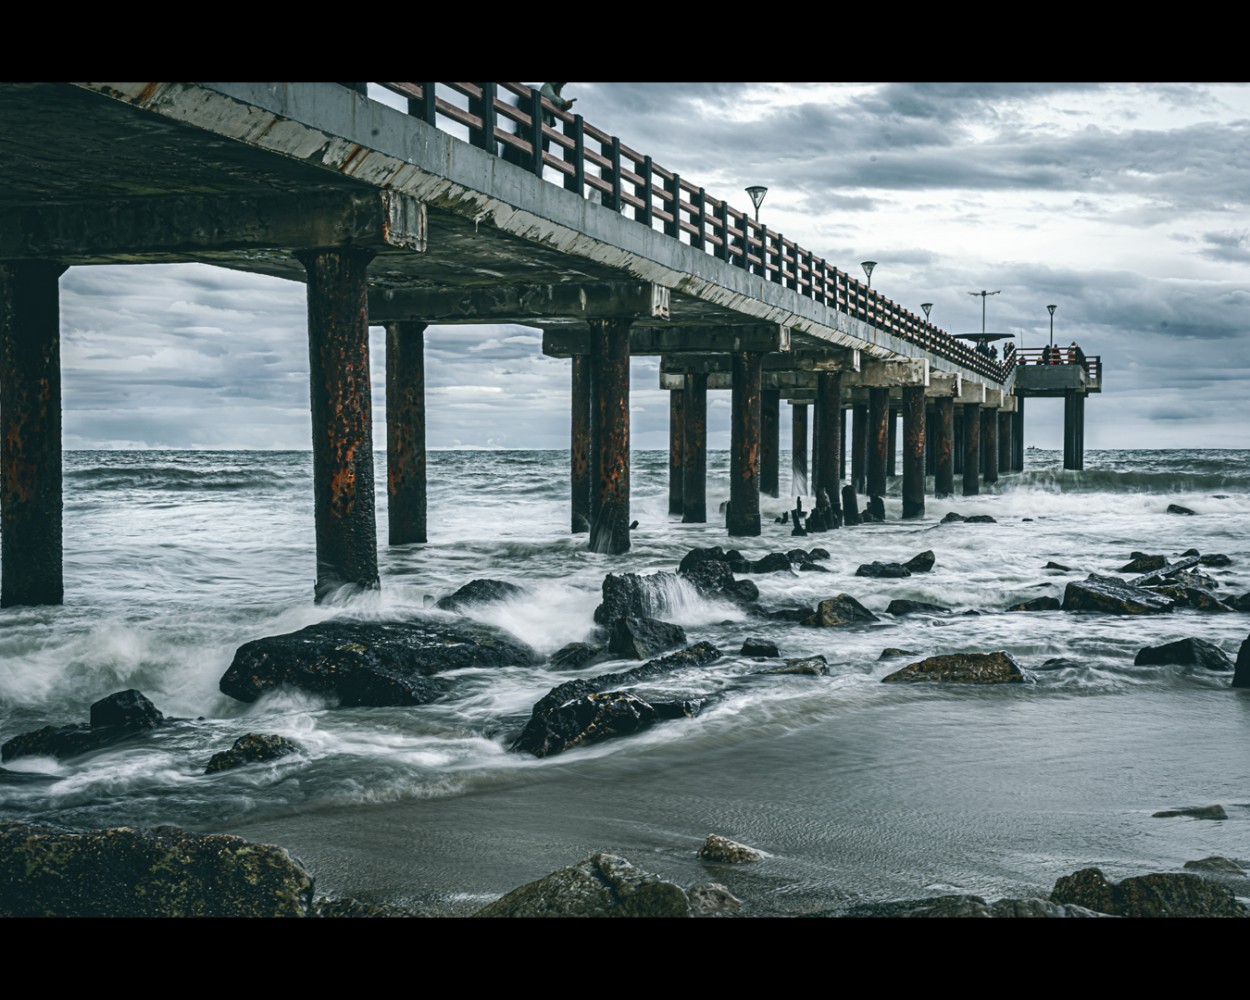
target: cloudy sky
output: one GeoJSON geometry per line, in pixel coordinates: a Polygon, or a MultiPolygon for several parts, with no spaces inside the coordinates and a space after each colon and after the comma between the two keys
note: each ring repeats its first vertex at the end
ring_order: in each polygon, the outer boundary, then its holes
{"type": "MultiPolygon", "coordinates": [[[[570,83],[564,90],[587,120],[739,207],[749,207],[748,184],[769,186],[760,220],[857,277],[861,260],[878,260],[872,285],[909,309],[933,301],[932,321],[952,333],[980,330],[982,300],[969,291],[1000,291],[987,300],[988,329],[1012,333],[1018,345],[1041,346],[1048,339],[1047,303],[1056,303],[1055,340],[1104,357],[1104,392],[1087,403],[1086,447],[1249,447],[1250,325],[1250,84],[610,84],[570,83]]],[[[73,268],[61,279],[64,439],[66,448],[309,448],[308,363],[303,285],[198,265],[73,268]]],[[[539,332],[521,327],[432,327],[426,334],[429,447],[568,447],[568,361],[541,357],[539,332]]],[[[667,395],[657,390],[657,359],[636,359],[632,373],[633,447],[667,448],[667,395]]],[[[1061,448],[1062,401],[1030,400],[1025,442],[1061,448]]],[[[376,448],[385,448],[382,330],[372,330],[376,448]]],[[[716,392],[709,417],[710,447],[728,447],[729,397],[716,392]]]]}

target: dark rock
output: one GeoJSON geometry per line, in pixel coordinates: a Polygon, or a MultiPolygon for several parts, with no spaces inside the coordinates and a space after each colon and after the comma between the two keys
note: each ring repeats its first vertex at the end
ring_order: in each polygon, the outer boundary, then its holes
{"type": "Polygon", "coordinates": [[[824,656],[818,654],[812,657],[787,659],[783,666],[773,668],[760,672],[764,674],[823,676],[828,673],[828,665],[824,656]]]}
{"type": "Polygon", "coordinates": [[[750,637],[744,641],[739,654],[745,656],[776,657],[780,654],[777,645],[771,641],[750,637]]]}
{"type": "Polygon", "coordinates": [[[797,548],[787,551],[786,556],[790,563],[800,565],[811,561],[811,557],[807,551],[797,548]]]}
{"type": "Polygon", "coordinates": [[[752,573],[791,572],[791,561],[785,554],[777,552],[766,555],[752,564],[752,573]]]}
{"type": "Polygon", "coordinates": [[[322,897],[314,900],[313,911],[309,916],[332,919],[351,918],[357,919],[366,918],[416,918],[432,916],[432,914],[419,910],[387,904],[368,903],[350,898],[336,899],[322,897]]]}
{"type": "Polygon", "coordinates": [[[827,573],[831,571],[815,562],[805,562],[798,567],[801,572],[818,572],[827,573]]]}
{"type": "Polygon", "coordinates": [[[1233,661],[1217,646],[1210,642],[1199,638],[1187,638],[1156,646],[1143,648],[1136,654],[1134,665],[1176,664],[1197,666],[1207,670],[1220,671],[1231,671],[1234,667],[1233,661]]]}
{"type": "Polygon", "coordinates": [[[1175,601],[1139,587],[1135,587],[1118,578],[1090,574],[1085,581],[1067,583],[1062,606],[1063,611],[1092,611],[1117,614],[1152,614],[1172,611],[1175,601]]]}
{"type": "Polygon", "coordinates": [[[141,692],[133,689],[110,695],[90,705],[90,723],[57,727],[49,726],[15,736],[0,746],[0,760],[6,761],[21,756],[50,756],[63,759],[98,750],[117,744],[135,735],[152,730],[168,721],[141,692]]]}
{"type": "Polygon", "coordinates": [[[686,890],[692,910],[692,915],[700,917],[735,911],[741,908],[743,902],[733,895],[725,886],[718,883],[704,883],[693,886],[686,890]]]}
{"type": "Polygon", "coordinates": [[[608,650],[613,657],[644,660],[660,652],[686,643],[686,633],[681,626],[651,618],[626,617],[615,620],[610,627],[608,650]]]}
{"type": "Polygon", "coordinates": [[[1169,564],[1163,555],[1150,555],[1135,553],[1131,561],[1119,569],[1118,572],[1139,574],[1165,568],[1169,564]]]}
{"type": "Polygon", "coordinates": [[[883,498],[878,496],[874,496],[869,499],[866,511],[869,519],[874,522],[881,523],[885,522],[885,511],[883,498]]]}
{"type": "Polygon", "coordinates": [[[652,617],[665,611],[661,590],[667,581],[672,581],[676,578],[671,573],[656,573],[644,577],[633,573],[609,573],[602,582],[603,601],[597,606],[593,617],[596,624],[607,625],[620,618],[629,617],[652,617]]]}
{"type": "Polygon", "coordinates": [[[889,614],[898,616],[916,613],[945,613],[952,609],[942,606],[919,601],[900,599],[894,599],[885,610],[889,614]]]}
{"type": "Polygon", "coordinates": [[[854,918],[1094,918],[1107,916],[1079,906],[1060,904],[1036,898],[1002,899],[989,904],[982,897],[968,894],[937,897],[928,899],[879,903],[859,904],[843,915],[854,918]]]}
{"type": "Polygon", "coordinates": [[[1010,606],[1005,610],[1012,611],[1048,611],[1061,609],[1061,602],[1053,596],[1044,596],[1010,606]]]}
{"type": "Polygon", "coordinates": [[[765,857],[762,853],[752,848],[712,833],[706,839],[703,845],[698,850],[697,855],[701,860],[724,863],[741,863],[761,861],[765,857]]]}
{"type": "Polygon", "coordinates": [[[1161,581],[1168,578],[1174,578],[1180,573],[1198,564],[1200,558],[1196,555],[1182,558],[1175,562],[1160,569],[1148,572],[1127,581],[1132,586],[1143,586],[1161,581]]]}
{"type": "Polygon", "coordinates": [[[895,647],[888,647],[883,649],[877,660],[893,659],[917,655],[914,651],[906,650],[895,647]]]}
{"type": "Polygon", "coordinates": [[[1210,591],[1196,587],[1167,584],[1147,588],[1152,592],[1171,599],[1175,602],[1175,606],[1195,610],[1221,612],[1234,612],[1234,608],[1224,603],[1210,591]]]}
{"type": "Polygon", "coordinates": [[[757,585],[753,581],[747,580],[740,580],[735,582],[729,592],[730,596],[736,601],[741,604],[749,604],[757,600],[759,596],[759,590],[757,585]]]}
{"type": "Polygon", "coordinates": [[[1199,561],[1202,565],[1216,567],[1224,567],[1232,564],[1231,558],[1225,554],[1211,554],[1200,556],[1199,561]]]}
{"type": "Polygon", "coordinates": [[[122,828],[80,831],[20,822],[0,822],[0,917],[136,918],[199,917],[305,917],[311,914],[313,883],[305,869],[281,848],[252,843],[235,836],[197,834],[169,826],[146,829],[122,828]]]}
{"type": "Polygon", "coordinates": [[[812,618],[816,613],[816,609],[799,607],[801,608],[785,608],[767,612],[766,617],[772,620],[786,621],[799,623],[803,623],[812,618]]]}
{"type": "Polygon", "coordinates": [[[679,571],[678,575],[705,597],[733,597],[734,575],[726,561],[704,561],[695,564],[687,569],[679,571]]]}
{"type": "Polygon", "coordinates": [[[1073,668],[1080,668],[1082,665],[1070,659],[1062,657],[1055,657],[1048,659],[1034,669],[1041,670],[1051,670],[1073,668]]]}
{"type": "Polygon", "coordinates": [[[1168,513],[1182,515],[1195,515],[1194,511],[1188,508],[1175,504],[1169,504],[1165,511],[1168,513]]]}
{"type": "Polygon", "coordinates": [[[474,579],[460,588],[452,594],[439,599],[435,606],[442,610],[455,611],[470,605],[498,602],[518,596],[525,592],[521,587],[508,582],[490,579],[474,579]]]}
{"type": "Polygon", "coordinates": [[[1235,662],[1234,675],[1231,686],[1235,688],[1245,688],[1250,687],[1250,635],[1241,645],[1235,662]]]}
{"type": "Polygon", "coordinates": [[[964,519],[965,523],[997,523],[996,519],[989,515],[974,515],[964,519]]]}
{"type": "Polygon", "coordinates": [[[1208,806],[1200,807],[1186,807],[1160,811],[1152,814],[1152,818],[1172,818],[1183,817],[1208,820],[1224,820],[1228,819],[1226,811],[1220,803],[1208,806]]]}
{"type": "Polygon", "coordinates": [[[907,682],[936,681],[950,683],[990,684],[1007,683],[1022,683],[1025,678],[1016,661],[1005,650],[991,653],[964,653],[939,655],[911,664],[883,678],[883,682],[907,682]]]}
{"type": "Polygon", "coordinates": [[[1050,898],[1052,902],[1082,906],[1095,911],[1123,917],[1240,917],[1246,915],[1246,909],[1226,887],[1209,882],[1196,875],[1184,873],[1158,873],[1128,878],[1117,884],[1109,882],[1099,868],[1089,868],[1061,878],[1057,881],[1050,898]]]}
{"type": "Polygon", "coordinates": [[[829,551],[821,547],[813,547],[808,553],[810,560],[827,560],[831,558],[831,555],[829,551]]]}
{"type": "Polygon", "coordinates": [[[574,642],[568,644],[553,654],[550,659],[550,666],[559,669],[579,669],[592,663],[606,655],[605,647],[595,646],[581,642],[574,642]]]}
{"type": "Polygon", "coordinates": [[[1210,856],[1203,859],[1187,861],[1181,866],[1186,869],[1241,876],[1245,876],[1248,872],[1235,862],[1227,858],[1219,856],[1210,856]]]}
{"type": "Polygon", "coordinates": [[[913,573],[930,572],[935,563],[935,556],[932,550],[927,550],[918,554],[903,564],[905,567],[913,573]]]}
{"type": "Polygon", "coordinates": [[[1200,551],[1195,548],[1190,548],[1181,555],[1184,557],[1200,557],[1200,551]]]}
{"type": "Polygon", "coordinates": [[[967,519],[963,516],[953,511],[945,515],[939,523],[944,524],[962,522],[967,519]]]}
{"type": "Polygon", "coordinates": [[[1250,592],[1231,599],[1226,603],[1235,610],[1243,612],[1250,611],[1250,592]]]}
{"type": "Polygon", "coordinates": [[[1198,588],[1212,591],[1218,589],[1220,585],[1218,581],[1209,575],[1199,572],[1181,571],[1168,576],[1169,582],[1180,586],[1198,588]]]}
{"type": "Polygon", "coordinates": [[[681,716],[692,717],[699,712],[700,702],[651,703],[630,692],[611,691],[586,694],[554,709],[535,724],[533,719],[511,749],[541,757],[550,756],[567,750],[600,742],[606,739],[640,732],[657,722],[681,716]]]}
{"type": "Polygon", "coordinates": [[[239,767],[251,763],[268,761],[299,752],[302,748],[297,744],[283,736],[248,733],[236,740],[231,749],[214,754],[206,766],[204,773],[211,774],[239,767]]]}
{"type": "Polygon", "coordinates": [[[477,912],[476,917],[684,917],[691,915],[691,905],[685,891],[675,884],[638,869],[621,857],[600,853],[583,862],[557,871],[539,880],[517,888],[477,912]]]}
{"type": "Polygon", "coordinates": [[[343,706],[417,705],[429,702],[444,692],[445,685],[430,679],[431,675],[456,669],[531,664],[537,659],[531,650],[492,627],[461,621],[414,620],[398,622],[351,621],[338,619],[322,622],[292,633],[255,640],[240,647],[218,685],[222,693],[249,703],[285,684],[319,695],[336,697],[343,706]]]}
{"type": "Polygon", "coordinates": [[[875,561],[870,564],[861,564],[857,569],[855,575],[864,577],[885,578],[894,578],[911,577],[911,572],[900,563],[884,563],[875,561]]]}
{"type": "Polygon", "coordinates": [[[1046,565],[1042,568],[1047,569],[1052,569],[1070,573],[1072,571],[1070,567],[1052,561],[1048,561],[1046,565]]]}
{"type": "Polygon", "coordinates": [[[704,562],[723,562],[726,558],[726,554],[720,545],[708,548],[695,548],[689,551],[683,558],[678,568],[678,573],[683,573],[694,566],[704,562]]]}
{"type": "Polygon", "coordinates": [[[836,597],[821,601],[813,615],[804,620],[804,624],[822,627],[843,627],[856,624],[878,621],[880,619],[855,599],[845,594],[841,594],[836,597]]]}

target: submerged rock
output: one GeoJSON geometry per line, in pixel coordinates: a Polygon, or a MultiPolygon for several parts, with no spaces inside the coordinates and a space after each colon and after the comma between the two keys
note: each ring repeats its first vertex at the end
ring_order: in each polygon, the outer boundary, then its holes
{"type": "Polygon", "coordinates": [[[803,624],[821,627],[844,627],[857,624],[879,621],[878,617],[863,606],[860,602],[845,593],[820,602],[814,615],[804,620],[803,624]]]}
{"type": "Polygon", "coordinates": [[[0,822],[0,917],[305,917],[311,915],[313,882],[305,869],[282,848],[252,843],[235,836],[198,834],[168,826],[146,829],[119,828],[82,831],[18,822],[0,822]]]}
{"type": "Polygon", "coordinates": [[[1092,611],[1117,614],[1150,614],[1170,612],[1175,602],[1170,598],[1130,584],[1118,578],[1090,574],[1085,581],[1072,581],[1066,586],[1062,607],[1063,611],[1092,611]]]}
{"type": "Polygon", "coordinates": [[[1003,899],[990,903],[980,896],[965,894],[896,902],[860,904],[843,915],[854,918],[1095,918],[1108,916],[1077,905],[1057,903],[1037,898],[1003,899]]]}
{"type": "Polygon", "coordinates": [[[610,626],[608,648],[609,653],[614,657],[632,659],[647,659],[663,651],[687,643],[686,634],[682,626],[650,618],[627,617],[616,619],[610,626]]]}
{"type": "Polygon", "coordinates": [[[1210,806],[1198,807],[1184,807],[1176,809],[1164,810],[1152,814],[1152,818],[1171,818],[1184,817],[1209,820],[1224,820],[1229,819],[1223,805],[1215,804],[1210,806]]]}
{"type": "Polygon", "coordinates": [[[1052,596],[1044,596],[1012,605],[1005,610],[1015,612],[1021,611],[1026,612],[1039,611],[1060,610],[1062,606],[1060,601],[1052,596]]]}
{"type": "Polygon", "coordinates": [[[912,682],[935,681],[949,683],[989,684],[1008,683],[1021,683],[1026,679],[1014,658],[1004,651],[988,653],[964,653],[939,655],[911,664],[883,678],[882,682],[912,682]]]}
{"type": "Polygon", "coordinates": [[[439,599],[435,604],[439,609],[454,611],[469,605],[502,601],[523,594],[523,589],[515,584],[491,579],[474,579],[460,588],[452,594],[439,599]]]}
{"type": "Polygon", "coordinates": [[[953,511],[943,517],[939,523],[943,524],[963,522],[967,519],[963,516],[953,511]]]}
{"type": "Polygon", "coordinates": [[[219,683],[221,692],[248,703],[283,685],[334,698],[343,706],[417,705],[429,702],[442,693],[444,686],[430,679],[431,675],[460,668],[529,665],[537,659],[531,650],[491,627],[462,621],[452,623],[430,620],[391,622],[329,620],[289,634],[262,638],[242,645],[219,683]]]}
{"type": "Polygon", "coordinates": [[[592,645],[582,642],[574,642],[566,645],[551,655],[550,664],[553,668],[572,670],[586,666],[608,655],[605,647],[592,645]]]}
{"type": "Polygon", "coordinates": [[[997,523],[996,519],[989,515],[973,515],[964,519],[965,523],[997,523]]]}
{"type": "Polygon", "coordinates": [[[902,565],[913,573],[919,573],[931,571],[935,563],[935,556],[933,550],[927,550],[918,554],[902,565]]]}
{"type": "Polygon", "coordinates": [[[710,834],[696,854],[701,860],[724,863],[744,863],[764,860],[764,855],[755,849],[715,834],[710,834]]]}
{"type": "Polygon", "coordinates": [[[302,749],[298,744],[280,735],[248,733],[236,740],[231,749],[214,754],[207,764],[204,773],[210,774],[239,767],[249,763],[264,762],[297,753],[302,749]]]}
{"type": "Polygon", "coordinates": [[[791,572],[791,561],[785,553],[775,552],[765,556],[751,564],[751,572],[756,573],[791,572]]]}
{"type": "Polygon", "coordinates": [[[1149,555],[1141,553],[1134,553],[1131,561],[1119,569],[1118,572],[1140,574],[1165,568],[1169,565],[1164,555],[1149,555]]]}
{"type": "Polygon", "coordinates": [[[1195,638],[1187,638],[1152,647],[1144,647],[1136,654],[1134,665],[1178,664],[1195,666],[1214,671],[1230,671],[1234,669],[1233,661],[1217,646],[1206,640],[1195,638]]]}
{"type": "Polygon", "coordinates": [[[1166,513],[1184,515],[1194,515],[1195,511],[1177,504],[1169,504],[1166,509],[1166,513]]]}
{"type": "Polygon", "coordinates": [[[787,659],[784,665],[759,672],[763,674],[822,676],[828,674],[828,665],[825,656],[818,654],[812,657],[787,659]]]}
{"type": "Polygon", "coordinates": [[[864,577],[887,578],[895,578],[910,577],[912,572],[900,563],[884,563],[875,561],[870,564],[861,564],[857,569],[855,575],[864,577]]]}
{"type": "Polygon", "coordinates": [[[1125,917],[1244,917],[1248,912],[1228,888],[1207,881],[1197,875],[1184,873],[1159,873],[1127,878],[1116,884],[1110,882],[1098,868],[1088,868],[1058,879],[1050,896],[1051,902],[1078,905],[1098,912],[1125,917]]]}
{"type": "Polygon", "coordinates": [[[1225,567],[1232,564],[1231,558],[1225,554],[1209,554],[1198,557],[1200,564],[1213,567],[1225,567]]]}
{"type": "Polygon", "coordinates": [[[1046,569],[1051,569],[1066,572],[1070,572],[1072,571],[1070,567],[1052,561],[1048,561],[1043,568],[1046,569]]]}
{"type": "Polygon", "coordinates": [[[1186,869],[1240,876],[1245,876],[1248,872],[1235,862],[1222,856],[1210,856],[1203,859],[1187,861],[1181,866],[1186,869]]]}
{"type": "Polygon", "coordinates": [[[896,616],[901,616],[916,613],[945,613],[951,610],[947,607],[924,602],[902,599],[892,600],[886,610],[887,613],[896,616]]]}
{"type": "Polygon", "coordinates": [[[89,723],[57,727],[49,726],[15,736],[0,746],[0,760],[6,761],[21,756],[50,756],[63,759],[112,746],[142,732],[147,732],[170,721],[139,690],[131,689],[107,696],[91,705],[89,723]]]}
{"type": "Polygon", "coordinates": [[[579,863],[559,870],[543,878],[515,889],[477,912],[476,917],[687,917],[691,915],[690,901],[682,888],[653,874],[640,870],[620,856],[601,853],[579,863]]]}
{"type": "Polygon", "coordinates": [[[916,652],[895,647],[886,647],[879,656],[878,660],[894,659],[904,657],[916,655],[916,652]]]}

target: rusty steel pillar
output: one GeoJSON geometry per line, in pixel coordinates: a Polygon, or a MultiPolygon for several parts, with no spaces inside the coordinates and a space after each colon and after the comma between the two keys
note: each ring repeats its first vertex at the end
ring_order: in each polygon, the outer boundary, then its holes
{"type": "Polygon", "coordinates": [[[816,419],[819,430],[818,440],[819,456],[816,462],[818,479],[813,484],[813,495],[818,497],[820,488],[825,490],[834,509],[841,511],[841,450],[840,427],[842,373],[838,371],[818,373],[817,381],[816,419]]]}
{"type": "Polygon", "coordinates": [[[866,470],[866,459],[868,439],[868,417],[869,409],[867,404],[855,403],[853,409],[851,484],[858,495],[866,492],[867,483],[866,470]]]}
{"type": "Polygon", "coordinates": [[[1025,456],[1024,433],[1024,396],[1016,396],[1016,410],[1013,415],[1012,426],[1014,458],[1014,468],[1018,471],[1023,471],[1025,456]]]}
{"type": "Polygon", "coordinates": [[[838,449],[839,481],[846,481],[848,477],[848,470],[850,466],[846,459],[846,450],[850,439],[847,433],[847,427],[849,416],[847,409],[840,408],[837,422],[839,437],[838,449]]]}
{"type": "Polygon", "coordinates": [[[388,544],[397,545],[427,541],[427,475],[424,358],[424,333],[427,323],[413,321],[386,323],[386,405],[388,516],[388,544]]]}
{"type": "Polygon", "coordinates": [[[982,422],[984,465],[984,483],[987,485],[998,482],[998,414],[997,409],[985,408],[982,412],[982,422]]]}
{"type": "Polygon", "coordinates": [[[779,496],[780,404],[780,390],[771,389],[761,391],[761,436],[760,463],[760,492],[774,498],[779,496]]]}
{"type": "Polygon", "coordinates": [[[589,355],[575,354],[571,356],[570,465],[571,534],[584,533],[590,531],[591,461],[591,380],[589,355]]]}
{"type": "Polygon", "coordinates": [[[925,469],[926,475],[936,475],[936,445],[938,434],[937,425],[938,417],[936,404],[931,408],[927,409],[926,415],[925,450],[925,469]]]}
{"type": "Polygon", "coordinates": [[[955,456],[954,439],[954,414],[955,406],[953,397],[946,396],[936,399],[936,419],[934,423],[936,438],[935,498],[945,498],[954,494],[954,460],[955,456]]]}
{"type": "Polygon", "coordinates": [[[319,603],[343,587],[356,590],[379,588],[375,515],[366,272],[373,252],[353,249],[320,249],[295,253],[307,270],[308,331],[309,337],[317,572],[314,595],[319,603]]]}
{"type": "Polygon", "coordinates": [[[897,445],[897,426],[900,409],[890,405],[888,417],[888,438],[886,456],[886,477],[897,475],[897,461],[896,457],[897,445]]]}
{"type": "Polygon", "coordinates": [[[60,264],[30,261],[0,265],[0,607],[63,603],[61,387],[58,278],[67,269],[60,264]]]}
{"type": "Polygon", "coordinates": [[[726,527],[729,536],[758,536],[760,532],[761,363],[761,354],[757,352],[732,352],[732,403],[730,469],[730,498],[726,516],[726,527]]]}
{"type": "Polygon", "coordinates": [[[684,409],[685,393],[684,389],[670,389],[670,445],[669,468],[669,500],[668,511],[670,515],[679,515],[683,513],[683,497],[684,409]]]}
{"type": "Polygon", "coordinates": [[[999,469],[1000,473],[1005,474],[1014,468],[1012,453],[1012,429],[1011,420],[1012,414],[1000,409],[998,416],[998,423],[999,469]]]}
{"type": "Polygon", "coordinates": [[[591,419],[592,441],[589,550],[609,554],[622,554],[630,549],[630,490],[629,331],[633,319],[590,320],[591,419]]]}
{"type": "Polygon", "coordinates": [[[869,387],[869,397],[867,479],[867,492],[870,497],[884,497],[886,490],[886,472],[888,441],[889,401],[889,391],[887,387],[869,387]]]}
{"type": "Polygon", "coordinates": [[[963,471],[964,447],[964,438],[962,404],[956,408],[953,418],[953,470],[956,475],[961,475],[963,471]]]}
{"type": "Polygon", "coordinates": [[[902,518],[921,518],[925,510],[925,424],[926,420],[924,386],[908,386],[903,388],[903,457],[902,518]]]}
{"type": "Polygon", "coordinates": [[[706,452],[707,430],[707,374],[688,373],[685,377],[683,470],[683,523],[706,523],[706,452]]]}
{"type": "Polygon", "coordinates": [[[980,417],[981,407],[980,403],[963,404],[963,434],[964,438],[963,461],[963,496],[979,495],[980,443],[980,417]]]}
{"type": "Polygon", "coordinates": [[[1067,389],[1065,393],[1064,438],[1064,450],[1063,469],[1083,470],[1083,414],[1084,394],[1078,389],[1067,389]]]}
{"type": "Polygon", "coordinates": [[[808,404],[796,404],[791,407],[792,411],[792,478],[791,493],[798,496],[808,495],[808,454],[807,450],[808,404]]]}

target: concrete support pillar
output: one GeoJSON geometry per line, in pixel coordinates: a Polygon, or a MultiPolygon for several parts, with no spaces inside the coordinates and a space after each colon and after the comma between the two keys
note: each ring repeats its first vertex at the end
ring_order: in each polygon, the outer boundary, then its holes
{"type": "Polygon", "coordinates": [[[988,409],[982,410],[982,420],[984,464],[984,481],[986,485],[997,482],[998,478],[998,408],[988,409]]]}
{"type": "Polygon", "coordinates": [[[707,375],[695,373],[685,375],[683,475],[683,523],[706,523],[706,451],[707,429],[707,375]]]}
{"type": "Polygon", "coordinates": [[[1014,447],[1015,467],[1016,471],[1023,471],[1025,456],[1024,433],[1024,406],[1025,398],[1019,395],[1016,399],[1016,410],[1014,414],[1012,423],[1014,447]]]}
{"type": "Polygon", "coordinates": [[[1065,393],[1064,450],[1064,469],[1083,470],[1083,423],[1084,395],[1079,389],[1067,389],[1065,393]]]}
{"type": "Polygon", "coordinates": [[[925,508],[924,494],[925,480],[925,399],[923,386],[908,386],[903,389],[903,459],[902,518],[922,518],[925,508]]]}
{"type": "Polygon", "coordinates": [[[780,392],[774,389],[761,391],[761,433],[760,470],[760,491],[766,496],[779,497],[780,392]]]}
{"type": "Polygon", "coordinates": [[[1012,436],[1011,413],[1000,410],[998,416],[998,447],[999,452],[998,463],[1000,472],[1005,474],[1014,468],[1012,457],[1012,436]]]}
{"type": "Polygon", "coordinates": [[[838,425],[839,429],[839,442],[838,459],[840,472],[839,481],[846,481],[848,477],[848,470],[850,466],[846,458],[846,448],[851,439],[847,432],[847,426],[849,417],[847,409],[843,408],[839,413],[838,425]]]}
{"type": "Polygon", "coordinates": [[[726,526],[729,536],[759,536],[760,530],[761,375],[761,354],[757,352],[733,352],[732,357],[732,399],[730,477],[730,499],[726,517],[726,526]]]}
{"type": "Polygon", "coordinates": [[[424,357],[424,333],[427,324],[415,321],[386,323],[386,427],[387,433],[388,541],[391,546],[427,541],[427,474],[424,357]]]}
{"type": "Polygon", "coordinates": [[[630,482],[629,331],[633,319],[590,320],[591,422],[591,444],[590,551],[609,554],[622,554],[630,549],[630,482]]]}
{"type": "Polygon", "coordinates": [[[0,265],[0,606],[59,604],[63,601],[61,399],[58,278],[66,268],[56,263],[22,262],[0,265]]]}
{"type": "Polygon", "coordinates": [[[351,590],[378,589],[372,437],[371,391],[368,340],[366,271],[373,252],[353,249],[318,249],[295,254],[307,270],[308,331],[309,337],[317,572],[314,597],[321,603],[343,588],[351,590]]]}
{"type": "Polygon", "coordinates": [[[866,492],[867,485],[866,468],[866,459],[868,439],[868,408],[866,404],[856,403],[853,407],[853,414],[851,478],[851,484],[858,495],[866,492]]]}
{"type": "Polygon", "coordinates": [[[954,417],[955,405],[953,397],[946,396],[936,399],[935,423],[936,439],[935,496],[939,498],[949,497],[954,494],[955,451],[954,442],[954,417]]]}
{"type": "Polygon", "coordinates": [[[841,391],[842,373],[836,371],[818,373],[816,411],[819,430],[819,446],[820,452],[817,467],[818,480],[814,484],[813,495],[818,497],[820,488],[825,490],[834,509],[840,510],[842,443],[840,438],[841,422],[841,391]]]}
{"type": "Polygon", "coordinates": [[[964,454],[965,448],[964,444],[963,419],[963,409],[962,405],[956,408],[953,420],[953,470],[956,475],[961,475],[963,471],[964,454]]]}
{"type": "Polygon", "coordinates": [[[869,394],[867,480],[867,493],[873,497],[884,497],[886,490],[886,466],[888,445],[889,395],[888,387],[869,387],[869,394]]]}
{"type": "Polygon", "coordinates": [[[897,430],[900,408],[890,406],[888,417],[888,438],[886,456],[886,470],[886,477],[898,475],[896,454],[898,445],[897,438],[897,430]]]}
{"type": "Polygon", "coordinates": [[[791,493],[796,496],[808,495],[808,455],[807,450],[808,404],[797,404],[792,406],[792,478],[791,493]]]}
{"type": "Polygon", "coordinates": [[[591,455],[591,377],[589,355],[571,355],[571,400],[570,447],[571,533],[584,533],[590,531],[591,455]]]}
{"type": "Polygon", "coordinates": [[[963,480],[963,496],[979,495],[980,443],[981,405],[977,403],[969,403],[963,405],[963,433],[964,437],[963,480]]]}
{"type": "Polygon", "coordinates": [[[684,412],[685,392],[684,388],[670,390],[670,449],[669,472],[669,503],[668,510],[670,515],[679,515],[683,513],[683,485],[684,429],[684,412]]]}
{"type": "Polygon", "coordinates": [[[936,406],[926,412],[925,457],[925,467],[926,475],[936,475],[937,460],[936,453],[936,446],[938,433],[937,426],[937,411],[936,406]]]}

